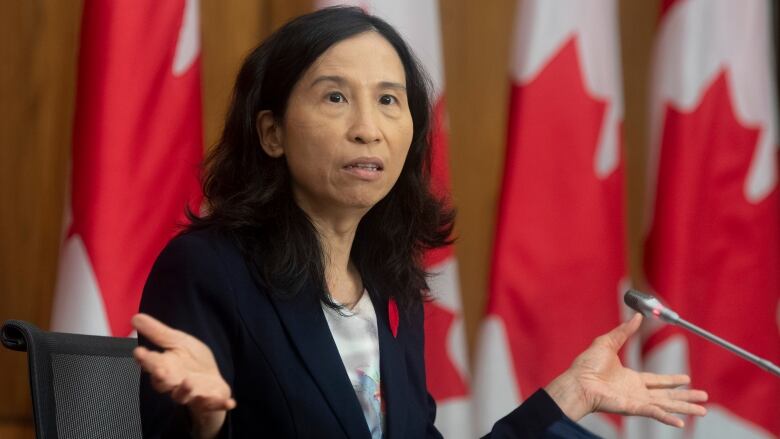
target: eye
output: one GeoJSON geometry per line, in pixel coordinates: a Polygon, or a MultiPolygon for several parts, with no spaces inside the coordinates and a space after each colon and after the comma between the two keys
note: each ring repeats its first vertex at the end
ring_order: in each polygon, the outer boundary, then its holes
{"type": "Polygon", "coordinates": [[[383,105],[391,105],[397,103],[397,99],[395,96],[391,95],[382,95],[379,100],[379,102],[383,105]]]}
{"type": "Polygon", "coordinates": [[[342,93],[338,92],[332,92],[327,95],[327,97],[328,101],[332,103],[341,103],[346,102],[346,99],[342,93]]]}

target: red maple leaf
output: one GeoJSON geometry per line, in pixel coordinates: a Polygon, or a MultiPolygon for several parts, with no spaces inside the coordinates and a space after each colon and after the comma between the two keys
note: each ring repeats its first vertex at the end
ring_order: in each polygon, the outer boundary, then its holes
{"type": "Polygon", "coordinates": [[[438,305],[434,302],[426,302],[425,307],[425,317],[424,321],[426,342],[425,347],[426,378],[428,390],[437,402],[441,402],[449,398],[466,396],[469,392],[467,385],[461,374],[454,365],[448,351],[448,345],[449,335],[456,315],[447,309],[438,305]]]}
{"type": "Polygon", "coordinates": [[[611,329],[619,320],[617,293],[618,283],[625,273],[623,222],[622,164],[604,179],[595,175],[594,158],[605,112],[610,103],[589,94],[585,89],[578,57],[576,38],[571,38],[533,79],[525,85],[512,85],[507,154],[494,254],[489,312],[500,316],[505,324],[521,395],[529,395],[568,367],[576,355],[585,349],[595,337],[611,329]]]}
{"type": "MultiPolygon", "coordinates": [[[[761,128],[744,126],[733,112],[729,90],[728,71],[724,70],[710,84],[697,106],[689,112],[668,105],[663,127],[653,225],[645,247],[645,262],[648,279],[656,291],[686,319],[774,362],[780,361],[780,341],[775,314],[780,296],[780,199],[777,188],[757,204],[745,199],[744,187],[761,128]]],[[[711,402],[719,404],[776,434],[780,434],[780,380],[718,347],[690,334],[684,334],[689,344],[689,363],[693,384],[709,392],[711,402]]],[[[676,331],[669,328],[649,341],[648,349],[652,349],[676,331]]]]}
{"type": "MultiPolygon", "coordinates": [[[[431,187],[434,195],[449,203],[451,190],[449,164],[448,137],[446,107],[446,100],[443,94],[436,101],[433,106],[432,125],[430,140],[432,148],[431,161],[431,187]]],[[[427,251],[424,256],[424,266],[431,267],[439,264],[455,254],[451,245],[427,251]]]]}
{"type": "MultiPolygon", "coordinates": [[[[426,341],[425,346],[426,379],[428,389],[435,400],[441,402],[449,398],[466,396],[469,392],[465,380],[453,362],[448,349],[450,332],[457,315],[434,302],[427,302],[425,306],[425,315],[424,324],[426,341]]],[[[431,141],[432,148],[431,177],[432,189],[435,195],[449,202],[450,186],[448,143],[448,133],[446,123],[446,101],[443,94],[434,102],[432,122],[431,141]]],[[[427,251],[424,256],[424,264],[426,268],[431,269],[454,257],[452,245],[427,251]]],[[[452,273],[437,273],[436,276],[448,276],[452,273]]],[[[437,294],[451,294],[451,291],[438,291],[437,294]]]]}

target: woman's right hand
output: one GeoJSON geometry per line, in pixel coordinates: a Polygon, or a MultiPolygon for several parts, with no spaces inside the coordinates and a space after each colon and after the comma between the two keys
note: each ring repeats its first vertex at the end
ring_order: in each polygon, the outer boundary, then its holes
{"type": "Polygon", "coordinates": [[[132,324],[139,333],[164,350],[158,353],[140,346],[134,350],[134,357],[144,371],[150,373],[152,386],[160,393],[169,393],[174,402],[188,406],[193,421],[196,437],[205,438],[215,438],[225,421],[227,410],[233,409],[237,404],[231,396],[231,389],[221,375],[211,350],[202,342],[189,334],[169,327],[150,316],[142,313],[132,317],[132,324]]]}

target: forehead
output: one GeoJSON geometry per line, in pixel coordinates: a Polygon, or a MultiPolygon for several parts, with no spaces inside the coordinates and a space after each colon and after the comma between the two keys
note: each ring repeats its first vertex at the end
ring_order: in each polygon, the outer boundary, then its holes
{"type": "Polygon", "coordinates": [[[359,34],[341,41],[328,48],[306,71],[303,78],[314,78],[321,75],[335,75],[344,76],[348,79],[369,83],[374,82],[390,81],[405,84],[405,73],[403,64],[396,50],[383,36],[376,32],[371,31],[359,34]]]}

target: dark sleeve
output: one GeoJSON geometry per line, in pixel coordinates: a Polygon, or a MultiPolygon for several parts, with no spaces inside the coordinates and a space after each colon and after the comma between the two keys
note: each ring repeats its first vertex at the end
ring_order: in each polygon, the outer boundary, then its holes
{"type": "MultiPolygon", "coordinates": [[[[229,385],[233,385],[234,372],[230,340],[235,340],[237,320],[231,287],[209,235],[187,234],[176,238],[169,243],[156,260],[145,286],[141,300],[140,311],[155,317],[171,327],[181,330],[199,339],[209,346],[215,356],[220,372],[229,385]]],[[[191,425],[188,410],[184,407],[174,403],[167,394],[159,394],[152,388],[148,374],[143,373],[140,382],[140,409],[144,438],[190,437],[191,425]]],[[[219,436],[230,437],[230,413],[219,436]]],[[[139,345],[158,350],[149,340],[139,334],[139,345]]]]}
{"type": "Polygon", "coordinates": [[[492,431],[483,437],[494,439],[537,438],[553,439],[564,438],[598,438],[567,417],[547,393],[543,389],[539,389],[518,407],[493,425],[492,431]]]}

